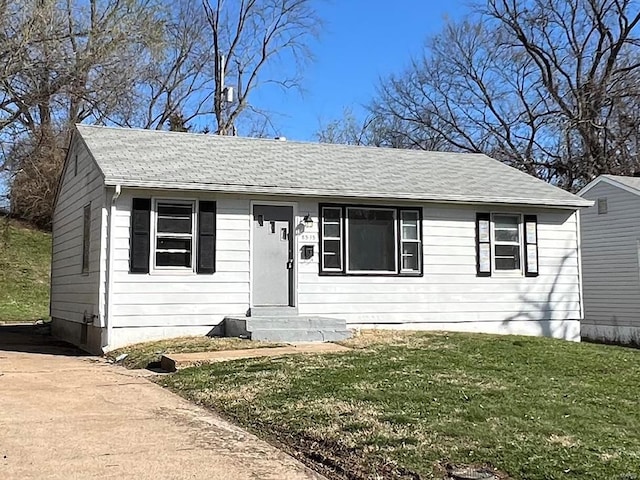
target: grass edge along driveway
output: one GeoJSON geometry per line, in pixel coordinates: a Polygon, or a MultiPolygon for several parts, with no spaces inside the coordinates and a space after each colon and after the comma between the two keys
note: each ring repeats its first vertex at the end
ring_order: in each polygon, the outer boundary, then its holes
{"type": "Polygon", "coordinates": [[[640,479],[640,351],[627,348],[566,342],[546,338],[465,334],[367,332],[346,344],[355,350],[341,354],[246,360],[195,367],[158,379],[159,383],[196,402],[211,407],[262,437],[275,440],[334,478],[440,478],[445,463],[490,465],[516,479],[548,479],[597,478],[632,480],[640,479]]]}

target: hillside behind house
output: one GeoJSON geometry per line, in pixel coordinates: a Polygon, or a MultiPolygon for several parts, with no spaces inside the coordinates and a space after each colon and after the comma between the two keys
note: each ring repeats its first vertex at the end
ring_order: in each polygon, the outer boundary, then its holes
{"type": "Polygon", "coordinates": [[[51,235],[22,222],[4,217],[0,217],[0,323],[17,322],[28,322],[48,318],[49,312],[49,298],[51,247],[51,235]]]}

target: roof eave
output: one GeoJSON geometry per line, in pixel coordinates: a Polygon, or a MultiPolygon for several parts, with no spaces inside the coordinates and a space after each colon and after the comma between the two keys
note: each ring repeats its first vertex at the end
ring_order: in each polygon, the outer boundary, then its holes
{"type": "Polygon", "coordinates": [[[355,191],[335,190],[273,186],[221,184],[185,183],[147,181],[112,178],[106,181],[106,185],[111,186],[119,185],[123,187],[143,189],[156,189],[202,191],[212,191],[224,193],[247,194],[260,194],[271,195],[328,197],[409,200],[431,202],[475,204],[526,205],[531,206],[573,209],[592,206],[594,201],[579,198],[564,200],[529,198],[523,197],[519,198],[505,197],[450,195],[446,196],[432,196],[416,193],[361,192],[355,191]]]}
{"type": "Polygon", "coordinates": [[[635,195],[640,196],[640,190],[621,182],[610,176],[606,175],[601,175],[595,179],[587,185],[577,193],[578,196],[582,196],[595,187],[601,183],[605,183],[615,187],[619,188],[635,195]]]}

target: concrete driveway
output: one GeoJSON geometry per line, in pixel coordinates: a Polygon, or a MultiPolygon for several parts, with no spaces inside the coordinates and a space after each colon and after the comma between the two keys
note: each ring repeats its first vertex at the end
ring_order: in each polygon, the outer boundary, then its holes
{"type": "Polygon", "coordinates": [[[69,346],[33,332],[33,327],[20,328],[0,326],[0,478],[5,479],[236,479],[323,479],[293,458],[215,415],[188,402],[150,382],[142,376],[108,364],[94,357],[86,356],[69,346]]]}

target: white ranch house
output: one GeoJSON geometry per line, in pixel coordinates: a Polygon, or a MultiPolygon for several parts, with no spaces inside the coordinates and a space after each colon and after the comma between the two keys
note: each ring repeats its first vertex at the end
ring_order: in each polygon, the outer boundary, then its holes
{"type": "Polygon", "coordinates": [[[51,309],[54,334],[96,353],[140,341],[192,334],[216,333],[291,340],[324,340],[344,337],[347,328],[419,329],[543,335],[578,341],[582,311],[578,209],[592,203],[534,178],[483,155],[399,150],[78,125],[70,144],[54,210],[51,309]]]}
{"type": "Polygon", "coordinates": [[[585,187],[579,195],[594,202],[593,207],[582,209],[582,237],[585,317],[582,326],[582,336],[590,340],[615,343],[640,345],[640,177],[602,175],[585,187]]]}

